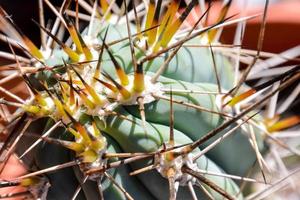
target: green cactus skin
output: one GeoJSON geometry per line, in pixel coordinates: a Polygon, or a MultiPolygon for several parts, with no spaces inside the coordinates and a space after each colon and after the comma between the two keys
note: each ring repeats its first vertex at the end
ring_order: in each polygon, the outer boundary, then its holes
{"type": "MultiPolygon", "coordinates": [[[[215,161],[222,168],[228,173],[242,176],[245,175],[256,159],[255,153],[249,143],[247,137],[240,128],[234,135],[227,139],[210,151],[208,152],[207,156],[215,161]],[[236,164],[236,160],[243,160],[243,155],[247,155],[247,159],[237,165],[236,164]],[[224,152],[232,152],[229,154],[224,152]],[[238,150],[235,148],[239,147],[238,150]]],[[[221,124],[223,120],[221,116],[217,114],[213,114],[206,112],[195,111],[195,109],[186,107],[181,105],[174,105],[174,110],[175,116],[174,123],[174,127],[178,130],[183,132],[193,140],[196,140],[221,124]]],[[[147,121],[165,125],[169,125],[169,117],[170,113],[169,106],[169,102],[164,100],[160,100],[145,106],[145,111],[147,114],[147,121]]],[[[213,111],[221,112],[216,105],[216,95],[191,94],[173,93],[173,94],[175,99],[180,101],[192,103],[213,111]]],[[[174,80],[162,77],[160,81],[175,90],[178,89],[188,89],[196,91],[216,92],[217,88],[216,85],[204,83],[191,84],[191,83],[174,80]]],[[[137,106],[129,106],[125,108],[135,116],[139,116],[139,112],[137,106]]],[[[256,135],[260,150],[263,150],[264,146],[263,141],[258,131],[256,135]]],[[[199,148],[204,148],[218,137],[212,139],[207,143],[199,148]]]]}
{"type": "MultiPolygon", "coordinates": [[[[82,174],[77,166],[72,168],[68,168],[58,173],[51,173],[47,174],[51,182],[54,187],[51,187],[48,193],[47,199],[51,200],[57,199],[61,200],[66,199],[71,199],[80,181],[82,181],[82,174]],[[76,176],[78,179],[77,181],[76,176]]],[[[150,200],[155,199],[140,182],[136,177],[130,177],[129,174],[130,170],[129,166],[122,166],[116,170],[113,169],[108,171],[108,172],[124,189],[136,199],[142,198],[143,199],[150,200]]],[[[38,167],[42,168],[46,168],[55,165],[59,164],[61,162],[68,162],[72,160],[74,156],[72,152],[56,145],[47,143],[43,143],[39,148],[36,159],[38,167]]],[[[109,180],[105,179],[102,183],[104,199],[108,199],[125,200],[126,198],[122,192],[114,185],[109,181],[109,180]]],[[[87,180],[87,182],[82,185],[83,189],[79,194],[76,199],[96,199],[100,198],[96,182],[87,180]]],[[[110,136],[106,135],[106,136],[109,141],[108,152],[114,153],[118,152],[122,152],[118,145],[110,136]]],[[[71,136],[66,132],[60,128],[58,128],[53,135],[60,135],[63,131],[66,138],[71,136]]],[[[117,159],[113,159],[110,161],[114,161],[117,159]]]]}
{"type": "MultiPolygon", "coordinates": [[[[137,123],[137,124],[115,117],[107,119],[107,125],[104,131],[114,138],[109,140],[110,147],[108,149],[109,152],[119,152],[120,150],[116,143],[121,144],[121,149],[126,152],[150,152],[155,150],[161,146],[163,142],[168,142],[169,127],[152,123],[147,123],[147,129],[150,134],[146,137],[143,128],[139,124],[141,123],[140,119],[133,117],[122,108],[118,108],[118,112],[130,118],[137,123]]],[[[128,177],[128,168],[124,166],[113,171],[112,174],[115,178],[131,195],[137,199],[151,199],[155,197],[155,199],[164,199],[168,198],[168,193],[166,193],[168,186],[165,180],[155,172],[149,172],[138,176],[139,181],[134,177],[128,177]],[[151,194],[151,195],[144,189],[146,188],[151,194]]],[[[58,162],[71,160],[70,156],[70,152],[62,148],[58,148],[52,144],[45,143],[42,148],[37,159],[39,167],[45,168],[60,163],[54,163],[49,161],[49,157],[58,162]],[[51,156],[47,153],[51,152],[51,156]]],[[[238,186],[231,180],[226,178],[213,176],[206,176],[226,191],[233,196],[238,194],[238,186]]],[[[216,172],[222,172],[222,169],[206,157],[202,157],[196,161],[199,169],[203,169],[216,172]]],[[[104,184],[104,196],[107,195],[108,199],[126,199],[122,193],[110,184],[110,187],[105,187],[108,184],[104,184]]],[[[176,144],[184,144],[189,143],[193,141],[181,132],[176,130],[175,133],[175,138],[176,144]]],[[[86,185],[85,189],[90,192],[85,192],[85,197],[88,199],[94,199],[99,193],[95,190],[96,186],[86,185]]],[[[59,194],[58,189],[53,188],[54,191],[49,190],[49,199],[59,199],[70,198],[71,193],[64,192],[64,196],[51,196],[59,194]]],[[[183,189],[179,191],[178,199],[183,199],[190,198],[190,195],[188,191],[183,189]]],[[[56,177],[60,175],[55,173],[49,175],[54,185],[58,185],[61,179],[56,177]]],[[[145,162],[141,162],[131,165],[134,170],[144,166],[145,162]]],[[[216,199],[221,199],[224,198],[211,189],[207,188],[213,194],[216,199]]],[[[198,198],[206,198],[204,193],[197,193],[198,198]]],[[[68,183],[70,180],[70,185],[76,185],[74,180],[68,179],[68,183]]],[[[72,173],[70,170],[66,170],[63,174],[72,173]]],[[[200,151],[199,150],[195,150],[194,154],[200,151]]]]}
{"type": "MultiPolygon", "coordinates": [[[[147,129],[151,134],[147,137],[144,132],[142,126],[134,125],[127,121],[118,119],[119,118],[108,119],[108,125],[105,131],[111,135],[121,146],[126,152],[134,152],[138,151],[143,152],[150,152],[156,149],[161,146],[163,142],[167,142],[169,138],[169,127],[153,123],[147,124],[147,129]]],[[[139,177],[139,178],[157,199],[168,199],[168,194],[164,192],[167,190],[167,183],[159,176],[153,172],[142,174],[139,177]]],[[[234,182],[228,179],[217,177],[209,177],[216,183],[230,194],[233,196],[238,193],[238,189],[234,182]]],[[[206,157],[202,157],[202,159],[197,160],[197,164],[200,169],[208,169],[216,172],[217,171],[221,172],[222,171],[219,167],[206,157]]],[[[179,145],[191,142],[191,139],[183,133],[179,131],[175,130],[175,143],[179,145]]],[[[186,191],[179,191],[178,199],[183,199],[190,198],[190,194],[186,191]]],[[[142,165],[139,163],[133,165],[133,167],[139,169],[142,165]]],[[[222,199],[222,197],[214,193],[215,199],[222,199]]],[[[138,124],[142,122],[138,119],[132,117],[138,124]]],[[[198,197],[201,198],[206,198],[201,192],[198,197]]],[[[120,111],[127,116],[131,116],[125,111],[120,111]]],[[[200,151],[196,150],[195,153],[200,151]]]]}
{"type": "MultiPolygon", "coordinates": [[[[168,65],[168,68],[164,71],[162,75],[169,78],[194,83],[194,82],[209,83],[217,83],[213,69],[213,58],[209,48],[205,47],[198,48],[188,47],[182,47],[168,65]]],[[[220,79],[221,84],[224,89],[230,89],[233,87],[234,77],[232,70],[232,66],[226,57],[218,54],[215,54],[216,65],[218,73],[221,74],[220,79]]],[[[112,50],[114,54],[127,73],[133,72],[129,43],[125,41],[112,46],[112,50]]],[[[109,26],[107,41],[107,43],[115,41],[120,38],[127,37],[127,29],[125,24],[121,24],[116,26],[109,26]]],[[[144,69],[146,71],[156,72],[163,63],[166,55],[158,57],[151,61],[146,63],[144,69]]],[[[103,62],[103,69],[113,76],[115,76],[109,57],[106,55],[103,60],[108,62],[103,62]]],[[[95,32],[99,32],[104,38],[104,28],[96,25],[94,26],[95,32]]],[[[201,44],[201,38],[194,38],[185,44],[201,44]]],[[[136,29],[133,24],[130,30],[135,31],[136,29]]]]}

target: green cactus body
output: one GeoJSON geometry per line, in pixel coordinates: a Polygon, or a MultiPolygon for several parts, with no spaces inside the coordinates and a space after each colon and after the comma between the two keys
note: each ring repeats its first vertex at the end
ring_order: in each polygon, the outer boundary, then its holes
{"type": "MultiPolygon", "coordinates": [[[[83,179],[81,171],[78,167],[71,167],[64,170],[59,173],[51,173],[47,174],[53,187],[51,187],[48,193],[47,199],[71,199],[77,186],[83,179]]],[[[37,164],[40,168],[46,168],[64,162],[69,162],[74,158],[74,154],[64,148],[51,144],[45,143],[39,147],[39,149],[36,160],[37,164]]],[[[130,177],[129,174],[130,170],[128,166],[122,166],[116,170],[109,170],[108,172],[116,181],[119,184],[130,194],[136,199],[142,198],[143,199],[154,199],[144,186],[138,181],[136,177],[130,177]]],[[[82,185],[82,190],[77,197],[77,199],[96,199],[100,198],[100,195],[97,182],[88,180],[82,185]]],[[[121,200],[126,199],[125,195],[113,184],[107,179],[103,178],[102,185],[104,199],[119,199],[121,200]]],[[[107,148],[109,152],[113,153],[122,152],[117,143],[107,135],[106,135],[109,144],[107,148]]],[[[58,135],[63,135],[60,133],[64,132],[64,137],[70,137],[70,134],[60,129],[57,129],[53,136],[58,135]]],[[[116,159],[112,159],[109,161],[116,161],[116,159]]]]}
{"type": "MultiPolygon", "coordinates": [[[[132,116],[123,109],[121,108],[117,111],[129,117],[137,124],[133,124],[132,122],[115,117],[109,118],[107,121],[107,125],[104,131],[110,135],[114,140],[109,137],[108,136],[109,142],[108,152],[121,152],[117,144],[117,143],[121,145],[121,149],[126,152],[150,152],[154,151],[162,145],[163,143],[168,141],[169,127],[157,124],[149,123],[147,125],[147,130],[150,134],[146,137],[143,128],[140,126],[141,120],[132,116]]],[[[128,177],[128,168],[124,166],[110,172],[120,184],[136,199],[151,199],[155,197],[155,199],[166,199],[169,195],[165,192],[167,189],[167,182],[155,172],[151,172],[139,175],[138,178],[143,184],[141,185],[135,177],[128,177]],[[146,187],[148,191],[145,190],[146,187]]],[[[49,156],[56,162],[65,162],[71,160],[71,153],[63,148],[58,148],[52,144],[45,143],[41,148],[37,159],[39,167],[45,168],[57,163],[49,162],[49,156]],[[54,150],[56,153],[52,154],[54,150]],[[53,148],[50,152],[49,150],[53,148]],[[51,155],[46,154],[51,153],[51,155]]],[[[231,180],[223,177],[207,176],[214,182],[233,196],[238,194],[238,186],[231,180]]],[[[201,157],[196,163],[200,169],[222,173],[222,169],[218,167],[215,163],[205,157],[201,157]]],[[[104,183],[103,192],[106,197],[110,199],[126,199],[122,193],[111,184],[104,183]]],[[[67,191],[71,190],[69,194],[62,188],[50,189],[49,194],[49,199],[58,199],[71,198],[72,191],[73,187],[69,187],[67,191]],[[63,190],[66,192],[61,192],[66,196],[54,196],[60,194],[59,189],[63,190]]],[[[95,199],[99,194],[96,189],[97,188],[96,183],[87,182],[83,188],[86,199],[95,199]]],[[[184,144],[189,143],[193,141],[181,132],[176,130],[175,133],[175,138],[176,144],[184,144]]],[[[59,186],[59,183],[63,175],[58,174],[49,174],[50,178],[54,185],[59,186]]],[[[181,189],[177,198],[182,199],[190,198],[190,193],[185,189],[181,189]]],[[[130,166],[134,169],[138,169],[148,162],[143,161],[130,166]]],[[[221,196],[209,188],[207,188],[215,197],[217,199],[222,199],[222,196],[221,196]]],[[[68,178],[68,183],[74,187],[76,185],[77,181],[68,178]]],[[[205,198],[204,193],[197,193],[198,198],[205,198]]],[[[72,171],[66,169],[66,172],[60,172],[63,174],[72,174],[72,171]]],[[[58,129],[59,135],[61,135],[61,129],[58,129]]],[[[195,150],[194,154],[200,151],[199,150],[195,150]]],[[[78,173],[80,173],[78,169],[74,169],[78,173]]]]}
{"type": "MultiPolygon", "coordinates": [[[[168,77],[172,79],[185,81],[193,83],[195,82],[208,83],[216,83],[216,78],[213,70],[213,57],[208,47],[203,46],[199,48],[191,47],[182,47],[168,65],[167,69],[163,72],[162,76],[168,77]]],[[[228,59],[222,55],[216,54],[215,57],[217,69],[218,73],[223,75],[220,80],[221,84],[224,89],[229,89],[233,87],[234,77],[232,71],[232,67],[228,59]]],[[[112,46],[112,49],[116,58],[128,73],[133,71],[129,43],[125,41],[112,46]]],[[[127,37],[127,30],[126,23],[114,26],[109,26],[107,41],[109,43],[118,40],[118,39],[127,37]]],[[[145,63],[145,71],[156,72],[163,63],[167,55],[162,55],[149,62],[145,63]]],[[[103,59],[109,61],[104,63],[102,67],[108,72],[113,75],[115,74],[112,68],[112,64],[108,56],[103,59]]],[[[194,38],[185,44],[202,44],[201,38],[194,38]]],[[[97,24],[94,28],[96,32],[100,32],[103,38],[104,34],[103,27],[98,27],[97,24]]],[[[131,30],[135,31],[136,29],[133,24],[131,30]]]]}
{"type": "MultiPolygon", "coordinates": [[[[207,155],[226,171],[231,174],[236,174],[241,176],[246,174],[251,165],[255,162],[256,158],[255,153],[249,143],[241,128],[232,137],[227,139],[210,151],[209,151],[207,155]],[[242,160],[244,155],[248,155],[246,160],[237,165],[235,163],[236,160],[242,160]],[[237,145],[239,147],[238,152],[236,149],[237,145]],[[231,154],[227,154],[224,152],[231,152],[231,154]]],[[[203,111],[196,111],[192,108],[188,108],[182,105],[174,105],[174,110],[175,116],[174,123],[174,127],[178,130],[183,132],[193,140],[196,140],[218,126],[223,122],[223,118],[219,114],[215,114],[203,111]]],[[[145,106],[146,117],[148,121],[160,124],[167,125],[169,124],[169,119],[170,113],[169,106],[169,102],[165,100],[159,100],[145,106]]],[[[217,107],[216,100],[216,95],[190,94],[174,93],[173,94],[176,100],[194,104],[215,112],[223,112],[217,107]]],[[[217,92],[217,86],[212,84],[202,83],[198,83],[194,84],[170,79],[162,77],[160,81],[167,84],[164,86],[174,89],[184,90],[188,89],[196,91],[211,92],[217,92]]],[[[137,106],[129,106],[125,108],[135,116],[139,116],[139,112],[137,106]]],[[[261,151],[264,147],[262,139],[258,129],[256,135],[258,139],[257,141],[261,151]]],[[[210,139],[212,140],[200,148],[205,148],[208,144],[216,139],[218,137],[210,139]]]]}
{"type": "MultiPolygon", "coordinates": [[[[163,143],[168,141],[169,127],[162,125],[151,123],[147,124],[147,130],[149,134],[145,136],[145,134],[142,127],[138,125],[133,124],[127,121],[118,119],[117,117],[111,119],[109,118],[107,128],[104,130],[108,133],[121,145],[122,149],[128,152],[151,152],[160,147],[163,143]]],[[[168,186],[166,181],[163,180],[159,175],[154,172],[139,175],[139,178],[143,183],[151,192],[157,199],[164,199],[168,198],[168,194],[166,192],[168,186]]],[[[235,183],[231,180],[219,177],[209,177],[216,183],[225,190],[233,196],[238,193],[238,189],[235,183]]],[[[202,159],[197,160],[197,164],[200,169],[205,169],[213,171],[223,171],[218,166],[206,157],[202,157],[202,159]]],[[[183,144],[190,143],[192,140],[182,132],[175,130],[175,143],[179,145],[183,144]]],[[[178,199],[186,199],[190,198],[190,194],[186,191],[182,190],[178,195],[178,199]]],[[[137,169],[143,166],[143,163],[137,163],[132,165],[133,168],[137,169]]],[[[223,198],[213,191],[209,191],[214,193],[216,199],[223,198]]],[[[133,120],[139,124],[142,122],[139,119],[132,117],[133,120]]],[[[204,194],[199,193],[197,198],[205,198],[204,194]]],[[[125,115],[130,117],[130,114],[126,113],[126,111],[122,111],[125,115]]],[[[200,151],[199,150],[195,150],[194,154],[200,151]]]]}
{"type": "MultiPolygon", "coordinates": [[[[159,100],[145,105],[145,109],[147,122],[146,130],[148,135],[145,134],[141,125],[136,125],[125,120],[121,120],[116,117],[106,119],[106,127],[103,131],[109,134],[117,142],[110,141],[109,144],[108,152],[149,152],[157,150],[162,144],[168,140],[169,129],[168,125],[169,121],[169,101],[159,100]],[[116,147],[120,144],[122,151],[116,147]]],[[[248,170],[255,160],[255,155],[246,138],[239,129],[235,135],[212,150],[207,155],[218,164],[205,157],[198,159],[196,163],[199,168],[215,172],[223,172],[223,170],[233,174],[242,175],[248,170]],[[248,156],[248,160],[236,166],[236,160],[241,160],[246,153],[248,156]],[[237,151],[232,147],[240,144],[244,148],[237,151]],[[232,153],[228,155],[223,153],[228,151],[232,153]]],[[[224,120],[217,114],[198,111],[192,108],[187,108],[181,105],[174,105],[175,121],[174,126],[176,130],[175,138],[176,144],[187,144],[197,139],[220,124],[224,120]],[[190,122],[188,125],[186,121],[190,122]]],[[[120,185],[136,199],[165,199],[170,195],[166,192],[168,187],[167,182],[155,172],[147,172],[136,177],[128,177],[129,166],[123,166],[111,173],[111,174],[120,185]]],[[[176,77],[173,79],[161,77],[159,81],[165,89],[186,89],[207,92],[216,92],[217,86],[209,83],[191,83],[176,80],[188,80],[194,82],[194,78],[186,76],[178,78],[184,72],[175,70],[174,72],[167,72],[163,75],[176,77]]],[[[194,104],[216,112],[221,112],[215,103],[216,95],[190,94],[174,93],[174,99],[194,104]]],[[[234,196],[238,193],[238,188],[235,182],[230,179],[212,176],[206,176],[211,180],[222,188],[231,195],[234,196]]],[[[83,186],[83,191],[78,198],[83,198],[92,199],[99,198],[99,194],[96,183],[88,180],[83,186]]],[[[123,193],[112,184],[103,186],[103,195],[108,199],[126,199],[123,193]]],[[[49,199],[69,198],[75,186],[83,177],[79,169],[74,169],[79,177],[78,181],[70,180],[70,193],[65,192],[66,197],[57,196],[60,192],[54,188],[49,190],[49,199]]],[[[45,144],[43,151],[38,158],[39,167],[45,168],[55,164],[49,162],[47,153],[53,154],[51,148],[57,148],[50,144],[45,144]]],[[[130,112],[128,114],[124,109],[114,110],[118,113],[133,119],[139,124],[141,124],[140,119],[132,117],[139,117],[139,111],[138,106],[126,106],[125,109],[130,112]]],[[[178,199],[186,199],[190,198],[189,192],[185,186],[185,189],[180,189],[178,193],[178,199]]],[[[186,61],[179,59],[187,57],[182,52],[176,59],[177,63],[175,69],[183,69],[179,67],[186,61]]],[[[138,162],[140,163],[130,165],[131,169],[137,169],[150,162],[138,162]]],[[[114,74],[109,60],[109,65],[104,64],[104,70],[111,74],[114,74]]],[[[216,199],[222,199],[222,196],[207,187],[207,188],[216,199]]],[[[163,62],[154,60],[149,69],[155,71],[151,66],[158,66],[163,62]]],[[[55,176],[49,180],[59,187],[57,183],[60,179],[55,176]]],[[[58,156],[56,164],[66,161],[58,156]]],[[[198,198],[205,198],[205,194],[197,192],[198,198]]],[[[188,66],[192,69],[196,68],[198,62],[188,66]]],[[[214,82],[214,78],[211,78],[203,82],[214,82]]],[[[202,53],[206,54],[209,49],[204,49],[202,53]]],[[[149,72],[147,76],[151,77],[154,74],[149,72]]],[[[190,51],[187,48],[179,52],[190,51]]],[[[74,173],[66,169],[67,174],[74,173]]],[[[69,152],[60,147],[62,152],[69,152]]],[[[171,69],[175,64],[170,62],[171,69]]],[[[200,71],[190,74],[200,74],[200,71]]],[[[193,53],[200,54],[191,49],[193,53]]],[[[115,57],[122,59],[121,55],[115,57]]],[[[204,79],[200,77],[197,81],[204,79]]],[[[243,198],[240,194],[238,198],[243,198]]],[[[57,153],[59,156],[63,153],[57,153]]],[[[195,153],[200,151],[195,150],[195,153]]],[[[71,160],[69,155],[68,159],[71,160]]]]}

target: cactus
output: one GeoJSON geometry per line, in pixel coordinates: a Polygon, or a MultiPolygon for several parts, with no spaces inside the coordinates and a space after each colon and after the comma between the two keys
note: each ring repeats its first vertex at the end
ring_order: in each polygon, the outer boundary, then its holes
{"type": "MultiPolygon", "coordinates": [[[[270,185],[269,178],[265,174],[271,172],[264,156],[276,145],[286,146],[285,143],[273,137],[272,133],[291,127],[299,123],[299,116],[293,116],[282,119],[278,116],[267,118],[263,113],[263,105],[284,89],[299,80],[299,67],[295,67],[253,87],[244,83],[245,79],[259,56],[261,45],[253,62],[241,74],[236,82],[234,62],[217,47],[227,47],[217,42],[218,28],[233,23],[242,23],[256,16],[233,19],[227,13],[232,1],[225,3],[216,22],[211,25],[204,23],[211,7],[204,9],[198,21],[185,29],[183,24],[199,1],[191,0],[181,12],[179,9],[180,1],[150,1],[137,4],[137,1],[122,1],[121,8],[113,1],[102,0],[93,2],[75,1],[76,12],[71,12],[71,0],[66,0],[58,12],[49,1],[45,0],[45,4],[56,11],[57,19],[52,30],[45,27],[43,20],[35,23],[42,31],[42,47],[38,48],[21,31],[4,10],[0,9],[0,30],[8,36],[6,41],[12,52],[4,55],[14,61],[12,67],[18,75],[10,74],[7,79],[20,76],[28,89],[29,96],[25,101],[6,89],[1,89],[9,98],[3,97],[0,101],[2,108],[14,108],[11,114],[1,110],[1,115],[6,123],[3,133],[7,135],[1,150],[3,167],[10,157],[15,154],[27,165],[28,172],[21,176],[0,181],[0,187],[22,186],[25,191],[0,195],[0,198],[21,197],[32,199],[222,199],[245,199],[248,191],[241,191],[243,182],[270,185]],[[78,15],[78,3],[90,12],[89,23],[79,23],[79,18],[85,18],[85,15],[78,15]],[[253,168],[261,174],[261,178],[247,177],[253,168]],[[68,41],[64,43],[64,37],[58,32],[58,26],[67,32],[68,41]],[[16,55],[15,48],[20,48],[29,59],[16,55]],[[139,15],[146,12],[144,16],[139,15]]],[[[263,36],[267,6],[266,5],[261,32],[263,36]]],[[[248,198],[255,198],[261,194],[255,191],[248,198]]]]}

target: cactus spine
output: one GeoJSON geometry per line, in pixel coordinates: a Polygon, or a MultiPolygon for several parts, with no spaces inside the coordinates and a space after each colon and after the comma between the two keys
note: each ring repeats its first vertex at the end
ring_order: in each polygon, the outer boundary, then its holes
{"type": "MultiPolygon", "coordinates": [[[[27,174],[10,180],[1,181],[0,186],[23,186],[25,192],[1,195],[0,197],[23,196],[33,199],[221,199],[244,199],[247,194],[240,191],[240,180],[255,183],[263,182],[252,178],[246,178],[247,174],[256,162],[264,180],[266,171],[270,171],[264,157],[269,148],[268,140],[272,132],[288,128],[299,123],[299,116],[294,116],[284,119],[266,118],[261,113],[261,104],[266,102],[275,95],[299,79],[299,68],[295,67],[253,88],[246,85],[244,81],[255,62],[246,69],[239,78],[240,82],[235,83],[233,62],[222,51],[218,51],[216,47],[226,48],[217,42],[218,28],[231,23],[242,23],[254,16],[246,17],[235,20],[226,17],[232,1],[225,3],[217,20],[211,25],[206,25],[205,20],[211,7],[206,8],[197,22],[189,27],[185,25],[188,16],[193,13],[198,1],[192,0],[179,12],[180,1],[151,0],[137,4],[137,1],[123,1],[120,8],[114,1],[101,0],[92,2],[76,1],[75,8],[79,5],[91,12],[88,25],[82,28],[77,21],[85,16],[70,11],[72,1],[66,0],[59,11],[55,11],[57,18],[55,25],[61,23],[61,30],[66,30],[70,42],[65,42],[55,29],[49,30],[40,22],[34,22],[47,37],[46,46],[39,49],[19,29],[5,11],[1,8],[0,17],[1,31],[12,37],[6,40],[11,49],[14,69],[22,79],[28,89],[29,96],[25,101],[4,89],[6,95],[10,96],[13,100],[1,98],[0,102],[3,107],[15,107],[15,111],[8,116],[2,113],[8,126],[4,130],[8,136],[1,150],[4,165],[12,154],[16,153],[20,159],[30,158],[32,163],[27,174]],[[30,59],[16,56],[14,48],[21,48],[30,59]],[[22,137],[31,140],[24,151],[21,147],[22,137]],[[15,123],[17,128],[9,128],[15,123]],[[270,86],[275,88],[266,92],[270,86]],[[139,17],[145,11],[145,16],[139,17]],[[75,21],[70,17],[75,16],[75,21]]],[[[45,0],[45,4],[54,9],[49,1],[45,0]]],[[[263,18],[265,24],[266,6],[263,18]]],[[[261,36],[264,30],[264,24],[261,29],[261,36]]]]}

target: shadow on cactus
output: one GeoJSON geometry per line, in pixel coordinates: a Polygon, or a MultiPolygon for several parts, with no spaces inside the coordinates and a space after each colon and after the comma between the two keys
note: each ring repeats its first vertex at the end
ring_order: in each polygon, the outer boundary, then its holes
{"type": "Polygon", "coordinates": [[[180,11],[180,1],[151,0],[146,4],[138,1],[124,2],[119,6],[112,1],[103,0],[92,2],[66,0],[58,10],[47,0],[39,2],[42,10],[44,4],[52,9],[57,18],[50,30],[42,20],[34,23],[41,29],[41,48],[37,47],[22,33],[9,15],[1,7],[0,14],[1,31],[7,35],[6,41],[12,51],[0,55],[12,61],[2,82],[21,76],[30,94],[26,100],[1,87],[5,97],[1,98],[1,116],[4,123],[3,132],[6,136],[1,151],[3,167],[11,155],[15,154],[27,165],[28,173],[22,176],[1,180],[0,187],[22,186],[25,191],[1,194],[0,198],[21,197],[32,199],[222,199],[255,199],[280,181],[271,182],[270,175],[272,171],[264,157],[275,143],[296,154],[293,149],[272,134],[294,126],[300,122],[299,116],[284,117],[277,115],[267,117],[263,113],[271,110],[264,106],[281,91],[300,79],[298,65],[253,87],[244,84],[247,76],[259,57],[265,25],[268,0],[263,15],[257,55],[245,70],[239,71],[239,66],[226,56],[226,48],[241,49],[241,45],[223,45],[218,42],[218,36],[224,26],[235,23],[241,24],[258,15],[239,18],[226,15],[232,1],[225,3],[215,24],[208,25],[206,20],[212,5],[202,9],[201,15],[195,12],[194,7],[198,5],[198,1],[192,0],[180,11]],[[251,185],[266,185],[265,190],[249,192],[251,185]],[[186,19],[191,14],[199,16],[197,22],[190,25],[186,19]],[[78,13],[78,6],[84,8],[90,15],[78,13]],[[21,49],[25,57],[16,55],[15,49],[21,49]],[[7,108],[17,108],[13,113],[7,108]],[[75,11],[69,10],[75,5],[75,11]]]}

